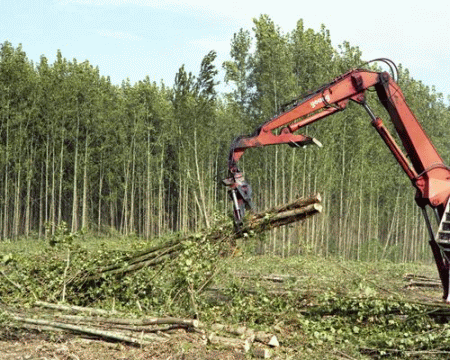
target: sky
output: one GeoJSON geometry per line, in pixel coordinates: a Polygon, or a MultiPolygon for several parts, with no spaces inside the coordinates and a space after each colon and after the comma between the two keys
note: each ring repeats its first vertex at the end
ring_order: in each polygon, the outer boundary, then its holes
{"type": "MultiPolygon", "coordinates": [[[[335,48],[344,41],[360,48],[364,60],[382,57],[388,58],[409,69],[411,76],[429,86],[433,86],[447,98],[450,92],[450,6],[448,2],[434,0],[405,2],[381,0],[367,2],[322,0],[316,1],[271,1],[241,0],[216,1],[210,0],[0,0],[0,42],[9,41],[15,46],[21,44],[29,59],[38,64],[41,55],[45,55],[53,63],[58,48],[68,60],[75,58],[80,62],[86,60],[99,68],[101,75],[109,76],[114,84],[119,84],[128,77],[132,83],[144,79],[147,74],[151,80],[172,86],[177,71],[184,63],[187,70],[198,74],[202,58],[211,50],[217,51],[216,67],[220,68],[223,61],[229,59],[230,42],[234,34],[241,28],[251,30],[253,25],[252,19],[266,13],[284,33],[292,31],[300,18],[306,27],[319,31],[322,24],[330,31],[331,39],[335,48]]],[[[218,80],[223,82],[223,71],[218,80]]]]}

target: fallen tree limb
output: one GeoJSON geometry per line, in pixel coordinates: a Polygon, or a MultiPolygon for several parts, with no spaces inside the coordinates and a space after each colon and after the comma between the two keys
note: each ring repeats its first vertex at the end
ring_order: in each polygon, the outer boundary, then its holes
{"type": "MultiPolygon", "coordinates": [[[[267,294],[281,296],[290,294],[294,292],[298,294],[304,294],[304,288],[291,288],[287,290],[283,288],[275,288],[273,289],[265,289],[267,294]]],[[[215,294],[220,297],[227,301],[231,299],[225,294],[226,288],[216,286],[214,287],[212,286],[205,289],[205,291],[210,293],[215,294]]],[[[241,293],[251,295],[258,294],[259,290],[251,287],[241,288],[240,291],[241,293]]]]}
{"type": "Polygon", "coordinates": [[[294,281],[297,280],[297,277],[292,275],[279,275],[275,274],[265,275],[256,274],[238,273],[233,273],[233,275],[239,278],[244,279],[248,279],[259,280],[278,283],[282,283],[290,280],[294,281]]]}
{"type": "Polygon", "coordinates": [[[403,279],[406,280],[416,280],[433,281],[438,281],[438,279],[437,278],[433,278],[423,275],[421,275],[408,273],[404,275],[403,279]]]}
{"type": "MultiPolygon", "coordinates": [[[[85,278],[85,281],[89,281],[97,279],[103,275],[107,274],[108,275],[125,275],[128,273],[136,271],[144,267],[150,267],[158,265],[176,256],[172,254],[176,251],[172,251],[148,260],[137,262],[135,262],[131,265],[121,268],[116,268],[105,272],[101,272],[85,278]]],[[[180,247],[181,249],[181,244],[180,247]]]]}
{"type": "MultiPolygon", "coordinates": [[[[172,253],[178,251],[182,246],[181,241],[176,243],[170,243],[151,248],[147,250],[135,254],[131,257],[124,258],[123,261],[125,261],[129,264],[128,271],[132,271],[137,270],[144,266],[156,265],[162,261],[164,261],[164,257],[168,256],[172,253]]],[[[123,270],[120,265],[115,264],[97,270],[101,273],[106,273],[111,274],[123,272],[123,270]]]]}
{"type": "MultiPolygon", "coordinates": [[[[143,326],[125,325],[115,324],[113,329],[120,330],[125,330],[130,332],[145,333],[169,333],[178,330],[193,331],[193,328],[187,326],[179,325],[172,325],[163,327],[159,326],[155,327],[143,326]]],[[[92,323],[91,326],[95,326],[103,328],[108,328],[112,326],[104,323],[92,323]]]]}
{"type": "Polygon", "coordinates": [[[39,319],[27,318],[15,315],[12,315],[12,319],[23,323],[42,326],[52,328],[60,329],[81,334],[99,337],[104,339],[124,342],[136,345],[143,345],[150,344],[155,341],[162,342],[166,341],[166,339],[154,335],[150,337],[147,335],[142,335],[138,337],[129,336],[122,333],[102,330],[81,326],[58,322],[39,319]]]}
{"type": "Polygon", "coordinates": [[[409,283],[404,286],[407,287],[425,287],[438,288],[442,287],[442,286],[441,282],[435,281],[437,282],[427,281],[410,281],[409,283]]]}
{"type": "Polygon", "coordinates": [[[88,307],[84,307],[72,305],[67,305],[50,303],[42,301],[37,301],[33,304],[40,307],[46,308],[63,311],[76,312],[82,312],[92,314],[101,315],[105,315],[110,316],[119,314],[119,312],[112,310],[106,310],[88,307]]]}
{"type": "Polygon", "coordinates": [[[195,319],[186,319],[169,317],[161,318],[148,318],[138,319],[116,318],[92,317],[85,316],[69,315],[61,315],[60,318],[69,320],[74,321],[82,321],[92,323],[96,323],[101,322],[105,324],[122,325],[144,326],[157,325],[177,325],[187,327],[191,327],[198,328],[200,324],[199,320],[195,319]]]}
{"type": "Polygon", "coordinates": [[[17,289],[21,291],[23,290],[23,287],[19,284],[11,280],[6,274],[3,270],[0,270],[0,274],[11,284],[17,289]]]}

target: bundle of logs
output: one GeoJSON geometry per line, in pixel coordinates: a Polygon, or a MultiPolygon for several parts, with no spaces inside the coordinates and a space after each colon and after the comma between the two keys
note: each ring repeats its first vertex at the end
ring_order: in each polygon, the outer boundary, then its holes
{"type": "Polygon", "coordinates": [[[189,319],[169,317],[148,317],[139,319],[131,318],[119,312],[87,307],[73,306],[36,301],[32,313],[4,308],[3,313],[16,322],[16,326],[37,331],[60,331],[83,336],[88,338],[101,339],[108,341],[121,342],[140,346],[165,343],[170,340],[173,334],[178,335],[180,331],[192,334],[191,339],[204,344],[210,343],[221,347],[230,348],[246,353],[252,350],[253,355],[259,358],[270,358],[270,349],[280,346],[276,335],[262,331],[256,331],[244,326],[235,326],[220,324],[205,325],[196,319],[189,319]]]}
{"type": "Polygon", "coordinates": [[[121,262],[115,262],[115,264],[96,269],[89,273],[77,274],[77,277],[70,280],[74,285],[79,286],[86,282],[94,281],[108,275],[112,275],[119,277],[146,267],[153,267],[174,259],[179,255],[183,248],[184,242],[188,240],[231,244],[240,238],[246,236],[250,233],[257,234],[282,226],[287,225],[304,220],[322,211],[321,200],[320,194],[316,194],[312,196],[304,198],[298,198],[291,202],[270,209],[259,213],[250,214],[244,219],[244,223],[239,231],[236,230],[231,222],[221,224],[213,229],[206,229],[200,234],[190,235],[143,250],[123,259],[121,262]]]}
{"type": "Polygon", "coordinates": [[[410,274],[405,274],[404,276],[404,280],[408,282],[405,286],[405,287],[409,288],[418,287],[439,288],[443,287],[442,286],[441,281],[437,278],[431,278],[427,276],[422,275],[410,274]]]}

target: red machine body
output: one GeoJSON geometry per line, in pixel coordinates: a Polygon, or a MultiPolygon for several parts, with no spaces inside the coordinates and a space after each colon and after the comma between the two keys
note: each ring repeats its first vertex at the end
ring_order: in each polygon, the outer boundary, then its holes
{"type": "Polygon", "coordinates": [[[238,227],[241,223],[245,207],[251,207],[251,186],[245,182],[244,177],[237,164],[246,149],[268,145],[287,144],[294,146],[303,146],[311,144],[321,145],[318,141],[310,137],[294,133],[303,127],[345,109],[350,101],[356,102],[365,108],[371,119],[372,124],[384,141],[416,189],[416,202],[423,210],[431,238],[430,243],[444,289],[444,298],[449,298],[450,241],[448,246],[437,243],[425,207],[429,206],[435,210],[439,223],[443,219],[450,196],[450,168],[446,166],[427,135],[407,104],[400,88],[388,72],[377,72],[364,69],[354,69],[336,78],[330,83],[301,99],[297,99],[291,108],[263,124],[250,136],[240,136],[232,143],[228,159],[229,177],[223,181],[228,187],[230,195],[233,200],[235,221],[238,227]],[[379,117],[375,116],[366,102],[366,92],[370,89],[375,89],[380,101],[387,110],[403,145],[404,151],[400,148],[379,117]]]}

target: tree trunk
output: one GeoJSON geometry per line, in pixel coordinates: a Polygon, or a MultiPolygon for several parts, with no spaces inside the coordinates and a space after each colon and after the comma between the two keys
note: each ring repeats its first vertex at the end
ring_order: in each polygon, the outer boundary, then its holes
{"type": "Polygon", "coordinates": [[[52,236],[55,232],[56,225],[55,220],[56,200],[55,196],[56,192],[55,186],[56,188],[56,183],[55,176],[56,178],[55,161],[55,140],[53,136],[52,138],[52,152],[51,156],[52,160],[52,165],[51,186],[51,191],[50,212],[51,232],[52,236]]]}
{"type": "Polygon", "coordinates": [[[194,156],[196,172],[198,186],[199,200],[200,200],[199,204],[200,208],[199,209],[202,213],[205,223],[206,227],[209,228],[210,226],[209,218],[208,213],[206,208],[205,189],[204,187],[205,185],[202,178],[200,174],[199,162],[197,150],[197,133],[195,129],[194,134],[194,156]]]}
{"type": "Polygon", "coordinates": [[[362,193],[363,187],[363,180],[361,177],[360,182],[360,190],[359,203],[358,220],[357,241],[357,259],[359,262],[360,258],[361,244],[362,230],[362,226],[363,206],[363,191],[362,193]]]}
{"type": "Polygon", "coordinates": [[[44,223],[44,213],[43,215],[44,207],[44,201],[43,196],[44,192],[43,188],[44,178],[44,174],[45,173],[41,172],[41,177],[39,187],[39,214],[38,233],[38,238],[41,239],[42,237],[42,231],[44,223]]]}
{"type": "Polygon", "coordinates": [[[71,231],[75,233],[78,229],[78,196],[77,191],[78,187],[77,183],[78,179],[77,174],[78,176],[78,157],[79,135],[79,116],[77,116],[77,127],[75,143],[74,166],[73,190],[72,215],[71,231]]]}
{"type": "Polygon", "coordinates": [[[58,200],[58,212],[57,221],[59,225],[62,221],[62,206],[63,188],[64,166],[64,137],[65,131],[63,127],[62,132],[61,139],[60,160],[59,179],[58,200]]]}
{"type": "Polygon", "coordinates": [[[46,147],[45,166],[45,188],[44,193],[45,191],[44,197],[45,201],[44,202],[44,215],[45,235],[47,236],[48,227],[48,223],[49,219],[48,220],[49,210],[49,203],[48,205],[49,199],[49,166],[50,158],[49,160],[50,155],[49,144],[49,136],[47,133],[46,143],[46,147]]]}
{"type": "Polygon", "coordinates": [[[128,198],[129,174],[129,166],[128,161],[124,164],[125,180],[123,197],[122,212],[122,217],[120,225],[120,230],[122,234],[127,235],[128,235],[128,219],[129,221],[128,214],[128,198]]]}
{"type": "Polygon", "coordinates": [[[158,227],[157,231],[159,237],[162,233],[163,221],[164,207],[163,202],[164,194],[163,187],[164,165],[164,150],[165,152],[164,146],[161,147],[160,164],[160,174],[159,178],[158,195],[158,210],[157,208],[158,216],[158,227]]]}
{"type": "Polygon", "coordinates": [[[151,170],[150,172],[151,164],[150,138],[150,130],[148,130],[147,135],[147,169],[146,178],[145,201],[145,218],[144,235],[146,240],[150,239],[151,223],[151,199],[150,201],[151,195],[151,170]]]}
{"type": "Polygon", "coordinates": [[[135,231],[135,183],[136,179],[135,172],[135,160],[136,162],[135,156],[136,158],[135,149],[135,137],[133,137],[132,146],[132,154],[131,175],[131,184],[130,205],[129,226],[129,227],[128,233],[134,233],[135,231]]]}
{"type": "Polygon", "coordinates": [[[3,225],[3,239],[7,239],[9,235],[8,231],[9,227],[8,228],[9,210],[9,194],[8,190],[9,186],[9,122],[7,117],[6,132],[6,147],[5,164],[4,187],[4,209],[3,214],[4,212],[3,225]]]}
{"type": "Polygon", "coordinates": [[[30,145],[29,153],[29,157],[27,161],[27,189],[26,193],[25,216],[25,230],[24,228],[25,237],[28,237],[31,229],[31,183],[33,171],[33,149],[30,145]]]}
{"type": "Polygon", "coordinates": [[[98,201],[98,209],[97,228],[97,232],[99,233],[101,232],[102,212],[102,200],[103,180],[103,162],[101,161],[99,176],[99,182],[98,201]]]}
{"type": "Polygon", "coordinates": [[[82,212],[82,218],[81,225],[82,229],[87,229],[88,227],[88,176],[87,172],[88,164],[88,155],[89,145],[88,147],[89,139],[89,134],[86,134],[85,147],[84,161],[83,168],[83,189],[82,212]]]}
{"type": "Polygon", "coordinates": [[[19,167],[17,175],[16,186],[15,196],[14,203],[14,211],[13,230],[13,239],[17,239],[19,235],[20,211],[20,197],[21,175],[21,164],[18,164],[19,167]]]}

